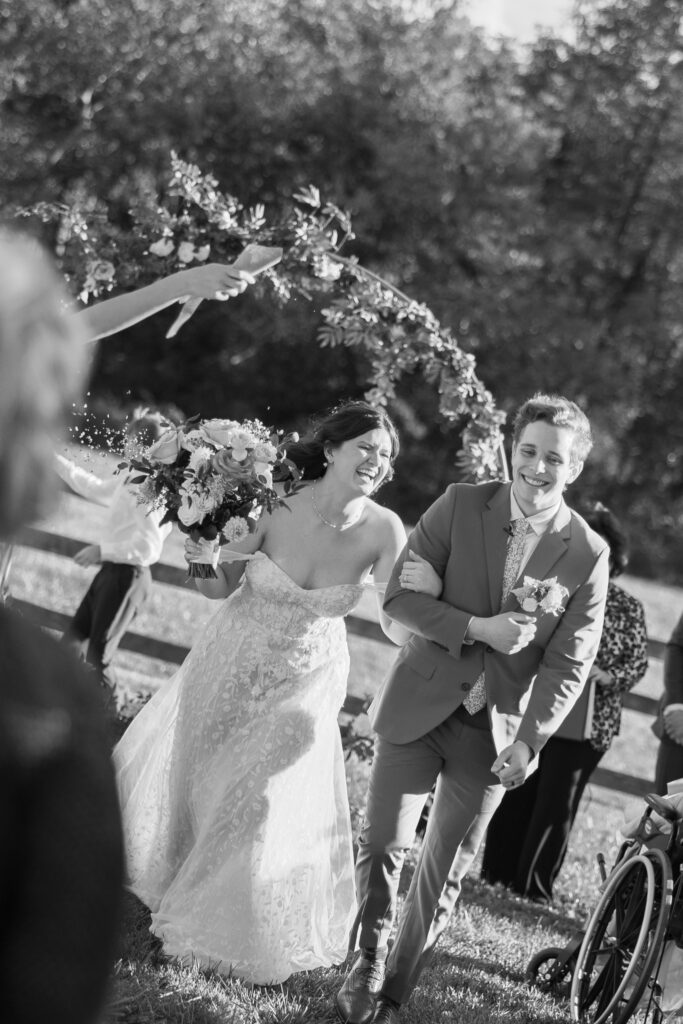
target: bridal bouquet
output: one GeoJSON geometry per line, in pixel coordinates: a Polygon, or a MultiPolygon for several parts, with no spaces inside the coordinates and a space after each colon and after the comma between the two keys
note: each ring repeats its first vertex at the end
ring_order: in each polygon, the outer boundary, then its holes
{"type": "MultiPolygon", "coordinates": [[[[289,492],[298,478],[296,467],[286,457],[286,442],[297,438],[269,430],[258,420],[240,422],[224,419],[202,419],[195,417],[180,425],[170,427],[149,447],[127,449],[119,469],[136,471],[130,482],[139,486],[139,501],[153,509],[164,509],[162,523],[172,522],[195,540],[219,540],[223,543],[238,541],[249,533],[264,510],[269,511],[285,503],[273,488],[273,478],[285,480],[285,493],[289,492]]],[[[189,577],[212,578],[217,575],[212,566],[204,563],[189,563],[189,577]]]]}

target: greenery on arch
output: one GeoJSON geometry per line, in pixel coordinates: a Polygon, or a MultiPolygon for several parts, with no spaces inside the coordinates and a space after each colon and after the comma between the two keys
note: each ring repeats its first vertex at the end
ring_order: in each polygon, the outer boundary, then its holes
{"type": "Polygon", "coordinates": [[[366,397],[372,404],[385,405],[395,397],[398,381],[406,374],[418,372],[438,390],[440,415],[448,422],[462,426],[462,446],[457,459],[463,474],[477,481],[505,474],[502,431],[505,415],[497,409],[492,396],[476,375],[474,356],[462,350],[451,331],[442,326],[428,307],[415,301],[340,251],[354,235],[348,215],[334,203],[325,201],[315,187],[309,186],[295,193],[290,211],[270,222],[262,205],[245,208],[235,197],[220,191],[217,179],[173,154],[171,179],[164,199],[149,193],[130,211],[131,221],[128,230],[113,227],[102,204],[79,204],[77,196],[72,205],[39,204],[21,212],[59,222],[56,251],[67,279],[85,303],[114,289],[136,287],[201,260],[230,261],[250,242],[283,247],[283,262],[259,277],[259,287],[270,287],[279,301],[285,303],[295,294],[325,302],[317,339],[322,346],[361,347],[371,368],[366,397]]]}

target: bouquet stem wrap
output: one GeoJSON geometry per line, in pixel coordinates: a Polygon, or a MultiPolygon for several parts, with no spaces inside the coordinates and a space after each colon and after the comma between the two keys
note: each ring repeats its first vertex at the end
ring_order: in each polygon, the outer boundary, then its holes
{"type": "Polygon", "coordinates": [[[188,563],[188,579],[216,579],[217,575],[216,571],[211,563],[207,563],[194,561],[188,563]]]}

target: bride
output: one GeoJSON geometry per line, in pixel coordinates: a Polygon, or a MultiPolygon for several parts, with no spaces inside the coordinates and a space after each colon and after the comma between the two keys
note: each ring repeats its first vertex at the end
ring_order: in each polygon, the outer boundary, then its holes
{"type": "MultiPolygon", "coordinates": [[[[308,437],[287,450],[303,473],[303,482],[284,507],[262,518],[252,536],[222,549],[217,579],[195,581],[206,596],[225,599],[176,674],[137,715],[114,751],[124,821],[130,889],[152,910],[152,928],[170,955],[191,959],[258,984],[280,983],[295,972],[340,962],[346,954],[348,936],[356,910],[349,811],[337,715],[345,697],[349,661],[343,617],[356,606],[370,578],[386,582],[407,537],[398,515],[372,501],[371,495],[391,476],[399,445],[395,427],[385,413],[362,402],[349,402],[322,419],[308,437]]],[[[441,581],[426,563],[415,562],[413,588],[440,595],[441,581]]],[[[186,542],[187,560],[216,560],[207,543],[186,542]]],[[[380,625],[394,642],[404,643],[408,635],[382,613],[380,600],[380,625]]]]}

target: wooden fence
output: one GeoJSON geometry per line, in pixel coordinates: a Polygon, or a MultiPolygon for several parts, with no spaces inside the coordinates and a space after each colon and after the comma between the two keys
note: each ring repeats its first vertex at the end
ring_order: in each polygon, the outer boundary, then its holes
{"type": "MultiPolygon", "coordinates": [[[[175,664],[181,664],[190,649],[178,644],[129,631],[122,640],[121,648],[137,654],[175,664]]],[[[58,534],[28,527],[17,541],[21,545],[71,558],[86,542],[58,534]]],[[[604,768],[598,767],[590,779],[594,784],[635,796],[641,796],[652,790],[652,781],[604,768]]],[[[13,603],[25,616],[38,625],[62,632],[71,618],[67,614],[39,606],[29,601],[13,598],[13,603]]],[[[390,643],[377,622],[350,614],[346,621],[349,633],[383,643],[390,643]]],[[[186,588],[187,574],[183,569],[158,562],[152,569],[153,580],[161,584],[186,588]]],[[[623,700],[624,707],[649,716],[656,715],[658,700],[639,694],[626,693],[623,700]]],[[[348,694],[342,711],[354,717],[364,710],[367,702],[362,698],[348,694]]],[[[662,659],[666,644],[662,640],[648,639],[649,656],[662,659]]]]}

